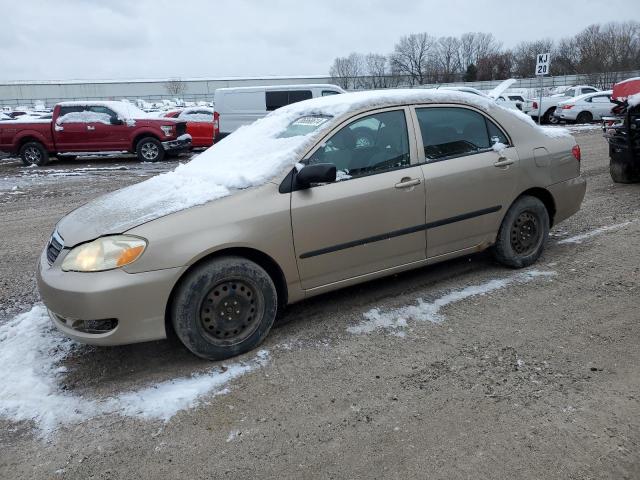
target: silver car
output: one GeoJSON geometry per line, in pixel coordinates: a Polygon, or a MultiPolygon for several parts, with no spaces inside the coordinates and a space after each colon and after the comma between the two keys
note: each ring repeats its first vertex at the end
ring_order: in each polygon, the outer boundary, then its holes
{"type": "Polygon", "coordinates": [[[163,339],[172,331],[195,355],[218,360],[245,352],[262,343],[277,315],[287,305],[340,288],[491,248],[498,262],[515,269],[530,265],[540,257],[550,228],[579,210],[585,191],[585,181],[580,175],[580,149],[570,134],[538,128],[525,114],[498,106],[493,100],[458,92],[423,90],[393,90],[342,94],[305,101],[282,108],[231,135],[176,171],[162,175],[90,202],[60,220],[38,263],[38,288],[57,328],[78,341],[100,345],[114,345],[163,339]]]}

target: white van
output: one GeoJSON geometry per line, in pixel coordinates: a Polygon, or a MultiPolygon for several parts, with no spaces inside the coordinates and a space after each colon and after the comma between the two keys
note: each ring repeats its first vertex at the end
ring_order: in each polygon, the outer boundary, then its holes
{"type": "Polygon", "coordinates": [[[308,99],[323,96],[345,93],[340,87],[329,84],[302,84],[300,85],[280,85],[230,88],[220,88],[215,91],[214,100],[215,109],[214,116],[214,140],[218,141],[242,126],[249,124],[260,118],[266,116],[269,112],[286,105],[308,99]]]}

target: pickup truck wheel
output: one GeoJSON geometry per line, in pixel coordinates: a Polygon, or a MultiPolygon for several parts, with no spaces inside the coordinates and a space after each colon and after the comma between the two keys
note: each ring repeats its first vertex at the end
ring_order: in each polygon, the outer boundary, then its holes
{"type": "Polygon", "coordinates": [[[19,153],[22,160],[24,164],[28,166],[32,165],[43,166],[49,163],[49,154],[41,143],[34,141],[23,144],[21,148],[19,153]]]}
{"type": "Polygon", "coordinates": [[[200,357],[211,360],[221,360],[247,352],[260,344],[269,332],[276,316],[278,305],[277,291],[271,278],[265,270],[258,265],[244,258],[234,256],[213,259],[196,267],[183,278],[174,294],[171,309],[171,319],[176,335],[191,352],[200,357]]]}
{"type": "Polygon", "coordinates": [[[593,115],[589,112],[584,111],[586,112],[581,112],[577,115],[576,122],[578,124],[582,124],[591,123],[593,120],[593,115]]]}
{"type": "Polygon", "coordinates": [[[547,124],[548,124],[552,122],[553,115],[555,111],[556,107],[552,107],[545,112],[542,117],[542,122],[540,123],[547,124]]]}
{"type": "Polygon", "coordinates": [[[138,159],[142,162],[155,162],[163,160],[165,153],[162,144],[156,139],[152,137],[146,137],[139,141],[136,148],[136,154],[138,159]]]}
{"type": "Polygon", "coordinates": [[[549,233],[549,216],[546,207],[538,198],[526,195],[517,199],[509,209],[503,220],[498,233],[496,242],[492,250],[497,261],[512,268],[521,268],[531,265],[538,259],[542,252],[549,233]]]}

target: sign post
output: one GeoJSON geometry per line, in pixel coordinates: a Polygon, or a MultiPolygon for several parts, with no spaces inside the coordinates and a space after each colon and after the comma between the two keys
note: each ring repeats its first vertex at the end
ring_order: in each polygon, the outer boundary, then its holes
{"type": "Polygon", "coordinates": [[[550,53],[546,53],[538,54],[536,58],[536,62],[535,75],[540,76],[540,100],[538,106],[538,121],[539,125],[541,124],[542,116],[543,115],[542,110],[543,86],[543,81],[544,75],[549,74],[550,62],[550,53]]]}

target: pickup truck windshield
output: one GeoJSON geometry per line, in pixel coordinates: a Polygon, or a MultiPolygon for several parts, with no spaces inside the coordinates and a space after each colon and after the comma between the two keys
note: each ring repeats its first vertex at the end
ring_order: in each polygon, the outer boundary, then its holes
{"type": "Polygon", "coordinates": [[[282,132],[278,136],[278,138],[287,138],[297,136],[303,136],[313,132],[332,118],[331,116],[317,115],[315,116],[307,116],[301,117],[295,120],[282,132]]]}

